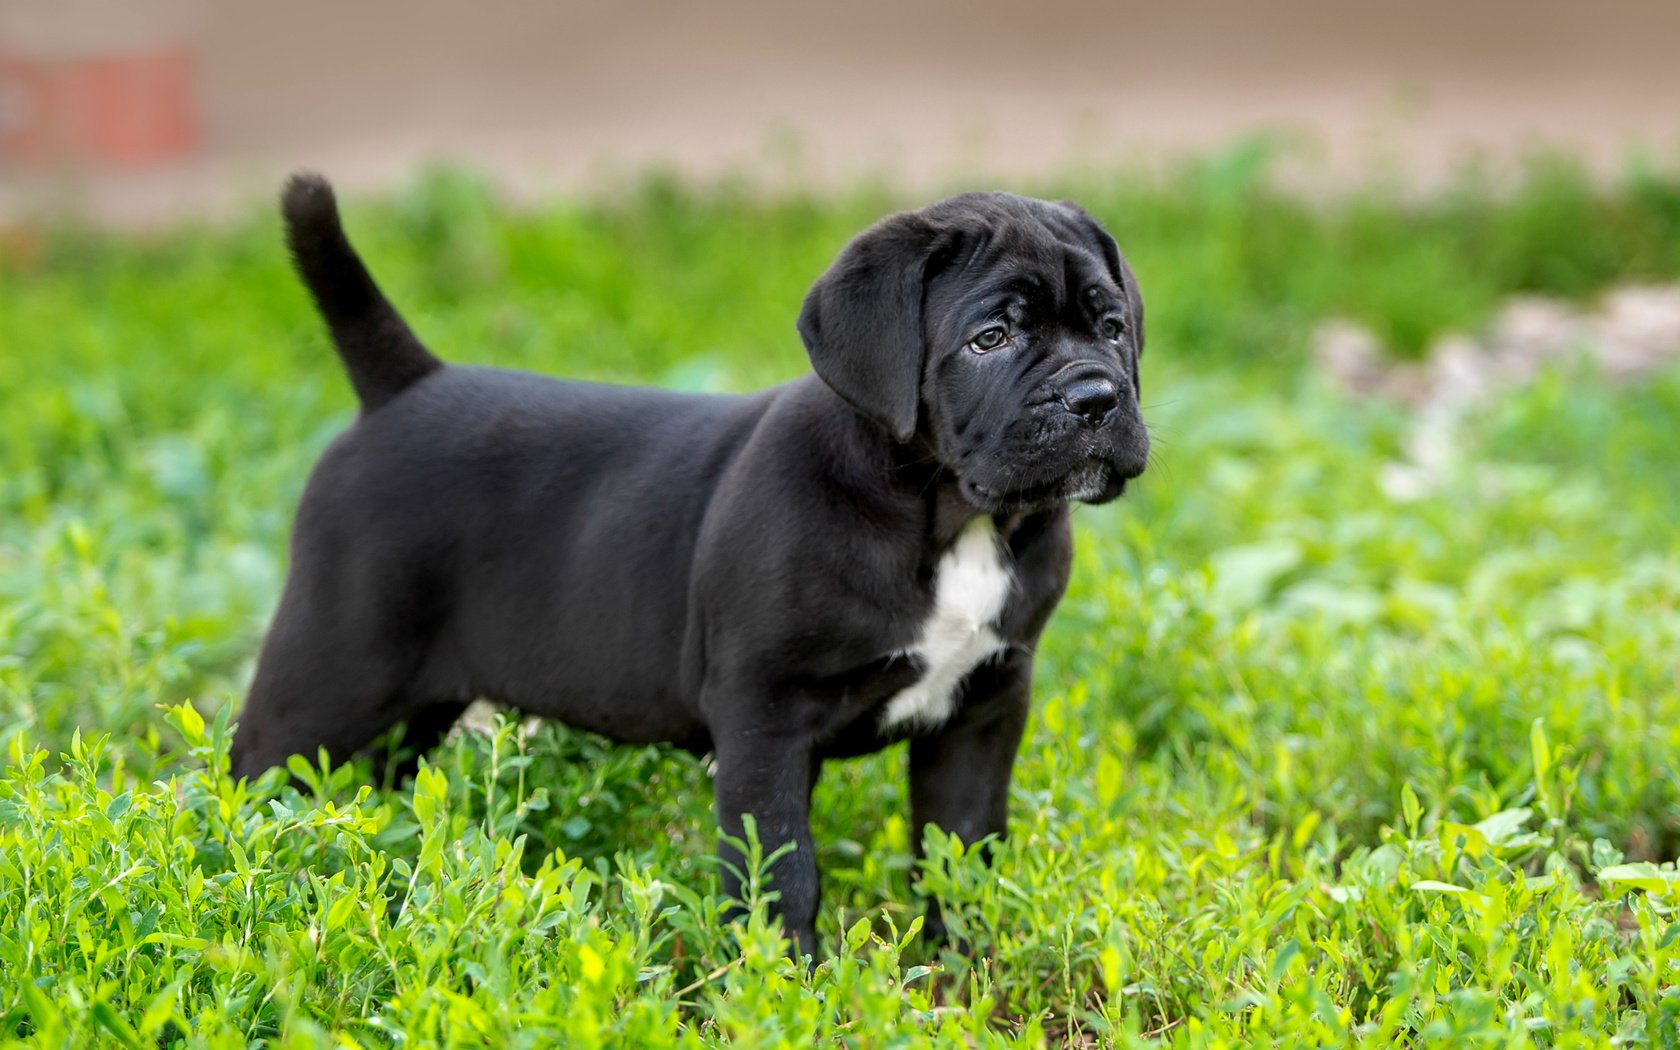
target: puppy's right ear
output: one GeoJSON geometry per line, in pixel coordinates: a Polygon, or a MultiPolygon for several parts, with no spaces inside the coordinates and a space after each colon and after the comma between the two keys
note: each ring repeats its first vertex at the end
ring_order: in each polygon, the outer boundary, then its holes
{"type": "Polygon", "coordinates": [[[882,425],[899,442],[907,442],[915,432],[919,415],[921,378],[925,349],[923,322],[924,285],[938,235],[935,226],[919,215],[904,213],[885,218],[853,239],[807,293],[797,326],[817,375],[847,403],[882,425]]]}

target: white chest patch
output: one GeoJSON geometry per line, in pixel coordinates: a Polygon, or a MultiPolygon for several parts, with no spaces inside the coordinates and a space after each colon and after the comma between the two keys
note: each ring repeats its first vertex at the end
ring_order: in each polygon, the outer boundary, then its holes
{"type": "Polygon", "coordinates": [[[922,728],[934,728],[950,717],[955,705],[957,687],[973,669],[1003,646],[995,630],[1011,590],[1012,579],[991,517],[982,515],[967,525],[936,568],[933,606],[916,642],[903,651],[920,660],[925,670],[920,680],[893,696],[885,706],[879,723],[883,731],[907,724],[922,728]]]}

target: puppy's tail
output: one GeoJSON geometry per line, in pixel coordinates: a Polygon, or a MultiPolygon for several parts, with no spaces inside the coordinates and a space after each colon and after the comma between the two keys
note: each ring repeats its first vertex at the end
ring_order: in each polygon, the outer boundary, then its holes
{"type": "Polygon", "coordinates": [[[289,178],[282,195],[282,210],[287,229],[287,240],[298,271],[327,324],[364,411],[372,411],[421,378],[442,367],[442,363],[426,349],[376,285],[343,231],[333,191],[325,177],[302,171],[289,178]]]}

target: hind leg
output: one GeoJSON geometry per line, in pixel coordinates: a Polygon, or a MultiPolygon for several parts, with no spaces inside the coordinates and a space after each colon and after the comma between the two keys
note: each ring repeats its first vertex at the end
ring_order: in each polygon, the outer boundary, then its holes
{"type": "Polygon", "coordinates": [[[412,777],[417,772],[419,759],[441,742],[465,710],[468,704],[458,701],[441,701],[410,708],[400,735],[394,733],[371,748],[379,781],[387,790],[412,777]]]}
{"type": "Polygon", "coordinates": [[[311,601],[312,588],[295,580],[289,584],[261,654],[252,687],[238,721],[232,747],[232,775],[251,778],[299,753],[313,763],[318,749],[325,748],[332,761],[343,761],[365,747],[391,726],[414,712],[401,698],[422,654],[421,639],[390,636],[373,617],[358,614],[352,603],[311,601]]]}

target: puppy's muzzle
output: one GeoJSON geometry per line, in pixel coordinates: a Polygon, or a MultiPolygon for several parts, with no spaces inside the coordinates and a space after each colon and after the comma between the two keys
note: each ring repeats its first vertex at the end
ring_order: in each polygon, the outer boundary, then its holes
{"type": "Polygon", "coordinates": [[[1128,480],[1141,474],[1147,464],[1147,435],[1138,419],[1128,420],[1121,418],[1123,387],[1101,363],[1090,361],[1077,361],[1059,370],[1050,380],[1055,399],[1090,432],[1111,428],[1116,453],[1108,458],[1108,467],[1122,479],[1128,480]]]}

